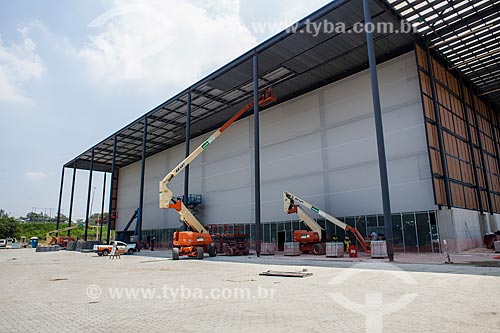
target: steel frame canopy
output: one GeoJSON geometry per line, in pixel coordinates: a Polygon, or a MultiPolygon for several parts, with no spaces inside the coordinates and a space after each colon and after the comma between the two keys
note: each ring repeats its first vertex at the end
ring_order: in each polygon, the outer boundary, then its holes
{"type": "MultiPolygon", "coordinates": [[[[278,104],[346,77],[368,68],[366,39],[364,33],[326,33],[322,31],[316,36],[305,31],[306,22],[344,22],[348,28],[359,22],[364,22],[362,0],[335,0],[298,22],[297,31],[283,31],[176,95],[65,164],[69,168],[73,168],[76,159],[76,169],[90,169],[92,150],[94,154],[93,171],[112,171],[113,146],[115,135],[117,140],[115,167],[120,168],[141,160],[142,154],[144,119],[147,117],[146,158],[185,141],[187,105],[189,92],[191,99],[191,138],[213,131],[251,99],[253,95],[252,56],[257,53],[259,65],[259,89],[272,86],[278,98],[278,104]]],[[[478,90],[496,104],[500,106],[500,84],[499,45],[500,37],[499,0],[464,1],[442,0],[370,0],[372,23],[390,22],[398,26],[402,17],[418,28],[418,37],[424,40],[475,85],[478,90]]],[[[373,33],[377,63],[391,59],[413,49],[416,36],[411,33],[373,33]]]]}
{"type": "MultiPolygon", "coordinates": [[[[73,168],[75,159],[77,169],[90,169],[91,152],[94,148],[94,171],[111,172],[114,137],[117,136],[116,159],[116,167],[120,168],[141,160],[144,120],[147,116],[147,135],[146,158],[185,141],[185,133],[188,92],[191,92],[191,137],[196,137],[215,129],[228,119],[253,97],[252,55],[257,52],[259,64],[259,89],[272,86],[278,98],[278,104],[368,68],[366,41],[364,33],[341,34],[329,33],[321,33],[315,37],[309,33],[301,33],[304,29],[306,22],[319,22],[325,20],[332,22],[345,22],[349,28],[354,24],[363,21],[363,9],[362,0],[335,0],[297,23],[299,32],[284,31],[266,41],[168,100],[65,164],[65,167],[73,168]]],[[[390,59],[413,49],[414,37],[409,34],[374,34],[378,62],[390,59]]],[[[373,21],[399,23],[399,18],[387,8],[385,1],[374,1],[371,6],[373,21]]]]}
{"type": "Polygon", "coordinates": [[[442,57],[448,61],[450,69],[458,69],[478,90],[478,95],[488,98],[498,106],[500,101],[500,0],[387,0],[403,18],[416,27],[420,36],[429,43],[429,47],[436,50],[442,57]]]}

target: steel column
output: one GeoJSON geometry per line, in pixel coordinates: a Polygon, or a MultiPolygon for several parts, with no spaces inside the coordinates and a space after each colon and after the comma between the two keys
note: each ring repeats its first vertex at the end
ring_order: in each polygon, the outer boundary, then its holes
{"type": "Polygon", "coordinates": [[[479,182],[479,177],[477,171],[477,163],[474,152],[474,144],[472,138],[471,126],[467,109],[468,109],[465,96],[465,90],[463,84],[462,76],[460,72],[460,79],[459,83],[460,83],[461,100],[463,107],[465,120],[467,129],[467,133],[469,140],[469,147],[471,155],[471,158],[473,166],[473,173],[476,186],[477,195],[479,208],[481,213],[485,212],[484,211],[482,200],[480,187],[479,182]]]}
{"type": "MultiPolygon", "coordinates": [[[[187,105],[186,120],[185,147],[185,157],[188,157],[190,153],[190,138],[191,116],[191,93],[192,92],[188,91],[187,96],[187,105]]],[[[188,200],[189,190],[189,165],[185,166],[184,175],[184,203],[187,207],[188,200]]]]}
{"type": "Polygon", "coordinates": [[[261,222],[260,175],[260,155],[259,110],[259,103],[258,105],[259,97],[258,72],[258,55],[256,51],[254,51],[253,60],[253,90],[254,124],[254,189],[255,211],[255,230],[256,252],[258,257],[260,257],[261,247],[261,236],[260,234],[261,222]]]}
{"type": "MultiPolygon", "coordinates": [[[[63,192],[64,180],[65,167],[63,165],[62,169],[61,176],[60,188],[58,202],[58,206],[56,222],[56,228],[58,231],[60,223],[61,208],[63,192]]],[[[56,237],[59,236],[59,233],[56,233],[56,237]]]]}
{"type": "MultiPolygon", "coordinates": [[[[498,147],[500,138],[497,138],[496,131],[494,123],[494,119],[498,126],[498,118],[491,105],[489,101],[488,103],[488,110],[491,117],[491,122],[490,122],[493,140],[494,142],[494,146],[495,152],[497,159],[497,174],[500,174],[500,152],[498,147]]],[[[495,211],[492,206],[492,211],[495,212],[495,211]]]]}
{"type": "MultiPolygon", "coordinates": [[[[69,219],[68,223],[68,227],[71,227],[72,219],[73,208],[74,194],[75,184],[77,168],[77,159],[75,159],[74,162],[72,180],[72,184],[70,198],[70,203],[69,214],[68,219],[69,219]]],[[[71,232],[71,230],[68,230],[67,235],[70,236],[71,232]]]]}
{"type": "MultiPolygon", "coordinates": [[[[366,29],[366,38],[370,70],[372,93],[376,132],[379,167],[381,186],[384,217],[385,234],[387,245],[387,251],[389,259],[392,263],[394,259],[393,230],[392,229],[392,216],[391,211],[388,179],[383,126],[382,114],[380,100],[378,81],[376,58],[372,33],[366,29]]],[[[363,4],[365,25],[371,24],[371,15],[368,0],[363,0],[363,4]]]]}
{"type": "Polygon", "coordinates": [[[105,202],[106,186],[107,174],[105,171],[104,175],[103,186],[102,196],[101,213],[101,217],[99,235],[99,241],[102,241],[102,232],[104,220],[104,210],[105,202]]]}
{"type": "Polygon", "coordinates": [[[111,175],[110,190],[108,211],[107,230],[106,241],[109,245],[110,239],[110,227],[112,215],[113,194],[115,167],[116,154],[117,138],[116,134],[115,133],[113,140],[112,160],[111,175]]]}
{"type": "Polygon", "coordinates": [[[92,148],[91,153],[91,157],[89,175],[88,189],[87,198],[86,217],[85,220],[84,241],[87,241],[88,234],[89,214],[89,213],[91,202],[92,181],[93,170],[94,156],[94,148],[92,148]]]}
{"type": "Polygon", "coordinates": [[[141,244],[142,238],[142,232],[143,214],[144,192],[145,170],[146,149],[147,147],[147,125],[148,123],[147,116],[144,117],[143,138],[142,151],[141,170],[140,189],[139,206],[139,210],[136,223],[140,224],[139,225],[139,244],[141,244]]]}
{"type": "Polygon", "coordinates": [[[480,124],[479,124],[477,111],[475,103],[476,102],[476,98],[472,92],[471,99],[471,105],[475,121],[477,128],[477,138],[479,146],[480,151],[480,155],[482,167],[483,176],[486,187],[487,193],[487,197],[489,209],[490,214],[493,214],[492,202],[491,197],[490,187],[488,175],[486,168],[486,160],[485,160],[483,147],[481,135],[480,124]]]}
{"type": "Polygon", "coordinates": [[[437,92],[434,74],[432,60],[428,44],[425,47],[431,88],[433,105],[437,130],[438,142],[440,153],[440,157],[443,176],[445,189],[446,203],[448,208],[451,208],[452,205],[451,194],[449,186],[449,181],[447,163],[443,138],[442,132],[441,119],[439,109],[439,105],[437,99],[437,92]]]}

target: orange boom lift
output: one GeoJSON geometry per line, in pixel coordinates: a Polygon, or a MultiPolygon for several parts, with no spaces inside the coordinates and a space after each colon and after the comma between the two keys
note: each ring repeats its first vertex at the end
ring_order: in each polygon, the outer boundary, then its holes
{"type": "MultiPolygon", "coordinates": [[[[166,208],[175,209],[179,214],[180,220],[188,226],[192,231],[175,231],[174,236],[172,254],[173,260],[178,260],[180,256],[185,255],[203,260],[204,253],[208,253],[211,257],[216,256],[217,252],[211,236],[208,231],[196,218],[180,199],[175,198],[172,191],[167,186],[177,174],[181,172],[232,124],[255,105],[252,101],[246,105],[237,113],[215,132],[172,170],[159,184],[159,204],[160,208],[166,208]]],[[[259,93],[259,106],[264,106],[273,103],[276,99],[271,88],[268,88],[259,93]]]]}
{"type": "Polygon", "coordinates": [[[318,255],[325,254],[325,244],[324,229],[313,219],[306,214],[304,208],[315,213],[331,223],[346,231],[352,233],[358,241],[365,253],[370,253],[370,246],[365,240],[359,231],[355,228],[350,226],[318,208],[294,194],[289,192],[284,192],[283,195],[284,213],[289,214],[297,214],[302,222],[303,221],[312,231],[298,230],[294,230],[293,237],[294,242],[298,242],[302,253],[309,253],[318,255]]]}

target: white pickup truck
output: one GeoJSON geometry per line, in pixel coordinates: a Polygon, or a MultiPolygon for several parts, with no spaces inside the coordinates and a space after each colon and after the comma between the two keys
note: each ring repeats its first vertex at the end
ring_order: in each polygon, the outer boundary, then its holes
{"type": "Polygon", "coordinates": [[[115,242],[117,246],[117,251],[121,254],[127,254],[131,255],[135,253],[137,250],[136,244],[127,244],[123,242],[119,241],[114,241],[109,245],[94,245],[93,250],[93,252],[97,253],[99,257],[100,256],[106,256],[110,253],[111,253],[113,246],[115,242]]]}

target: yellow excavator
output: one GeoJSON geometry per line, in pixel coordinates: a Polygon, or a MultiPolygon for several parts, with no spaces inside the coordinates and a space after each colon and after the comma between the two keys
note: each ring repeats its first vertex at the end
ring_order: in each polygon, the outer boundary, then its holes
{"type": "Polygon", "coordinates": [[[312,212],[324,218],[329,222],[348,232],[352,233],[358,241],[365,253],[370,253],[370,246],[365,240],[359,231],[354,227],[352,227],[332,216],[294,194],[289,192],[283,192],[283,198],[284,210],[285,214],[298,214],[300,221],[304,222],[312,231],[300,230],[295,230],[293,234],[293,241],[300,243],[300,251],[305,254],[308,253],[320,255],[325,253],[326,232],[316,221],[307,214],[303,207],[312,212]]]}
{"type": "MultiPolygon", "coordinates": [[[[253,101],[246,105],[236,114],[217,130],[169,173],[165,177],[159,184],[159,208],[165,208],[174,209],[178,212],[181,221],[187,225],[191,231],[175,231],[173,239],[172,259],[177,261],[182,254],[199,259],[203,259],[204,253],[208,253],[211,257],[216,256],[217,252],[211,236],[206,228],[202,225],[185,205],[180,198],[175,198],[172,191],[167,187],[173,178],[183,170],[214,141],[233,123],[254,106],[253,101]]],[[[260,92],[258,102],[259,106],[264,106],[277,101],[270,87],[260,92]]]]}

